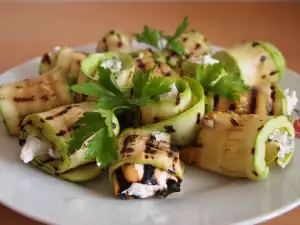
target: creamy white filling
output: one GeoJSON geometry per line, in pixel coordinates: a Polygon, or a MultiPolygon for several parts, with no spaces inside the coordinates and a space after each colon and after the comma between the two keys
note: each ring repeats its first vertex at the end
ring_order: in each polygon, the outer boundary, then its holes
{"type": "Polygon", "coordinates": [[[175,97],[177,96],[179,92],[177,88],[175,83],[174,83],[170,86],[171,90],[171,91],[165,94],[163,94],[159,96],[160,100],[165,100],[173,98],[177,98],[175,97]]]}
{"type": "MultiPolygon", "coordinates": [[[[270,140],[275,141],[277,142],[279,146],[279,150],[277,154],[277,157],[280,159],[284,158],[286,155],[291,153],[292,151],[292,147],[294,144],[294,137],[290,136],[289,136],[287,131],[283,132],[279,131],[281,130],[276,129],[269,137],[270,140]]],[[[283,168],[286,166],[281,163],[278,164],[283,168]]]]}
{"type": "Polygon", "coordinates": [[[170,142],[170,135],[168,133],[160,132],[154,132],[153,134],[155,137],[156,141],[161,141],[170,142]]]}
{"type": "Polygon", "coordinates": [[[291,115],[295,108],[298,102],[298,99],[296,95],[296,91],[293,90],[290,94],[290,92],[289,88],[288,88],[284,90],[285,97],[286,97],[287,113],[289,115],[291,115]]]}
{"type": "MultiPolygon", "coordinates": [[[[167,184],[166,182],[171,176],[168,172],[164,171],[159,174],[157,181],[158,185],[152,185],[137,183],[132,183],[130,187],[122,192],[124,194],[128,194],[126,195],[133,196],[131,195],[137,196],[141,198],[148,198],[154,196],[157,191],[159,191],[167,189],[167,184]]],[[[142,179],[144,172],[144,165],[140,164],[135,164],[135,168],[138,173],[140,179],[142,179]]]]}
{"type": "Polygon", "coordinates": [[[122,61],[120,59],[116,58],[117,59],[109,59],[105,60],[101,63],[101,67],[103,67],[107,69],[107,68],[110,69],[112,73],[117,73],[121,71],[122,67],[122,61]]]}
{"type": "Polygon", "coordinates": [[[187,61],[189,61],[199,64],[215,64],[219,63],[219,60],[213,58],[209,55],[204,55],[204,56],[200,58],[198,57],[192,57],[187,61]]]}
{"type": "Polygon", "coordinates": [[[52,145],[49,143],[45,141],[42,141],[36,137],[32,136],[28,136],[28,137],[26,140],[26,142],[21,151],[21,155],[20,156],[21,160],[25,163],[27,163],[31,161],[37,156],[45,155],[49,154],[52,158],[59,159],[59,157],[56,152],[52,149],[52,145]]]}

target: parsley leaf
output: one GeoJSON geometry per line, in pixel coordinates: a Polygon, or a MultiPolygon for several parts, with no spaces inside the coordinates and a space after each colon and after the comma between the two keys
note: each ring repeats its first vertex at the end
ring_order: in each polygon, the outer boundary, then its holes
{"type": "Polygon", "coordinates": [[[81,118],[74,124],[79,127],[71,133],[71,138],[69,142],[69,152],[72,153],[81,148],[84,142],[88,140],[87,150],[85,155],[86,159],[91,159],[96,158],[97,162],[101,164],[104,168],[108,166],[112,161],[117,159],[118,155],[117,150],[117,138],[113,132],[112,125],[113,112],[109,110],[97,110],[93,112],[85,112],[81,118]]]}
{"type": "Polygon", "coordinates": [[[104,126],[104,120],[102,116],[97,112],[85,112],[73,126],[77,128],[71,133],[69,144],[69,152],[72,153],[76,151],[77,150],[79,150],[84,142],[98,131],[104,126]]]}
{"type": "Polygon", "coordinates": [[[185,17],[181,24],[177,27],[176,31],[173,37],[173,40],[177,38],[183,33],[185,32],[189,25],[188,19],[189,18],[185,17]]]}
{"type": "Polygon", "coordinates": [[[117,150],[118,148],[117,143],[117,139],[115,135],[109,136],[109,129],[106,127],[102,127],[104,128],[100,129],[87,146],[88,150],[86,153],[86,157],[87,159],[91,159],[96,158],[97,163],[100,164],[103,168],[107,168],[108,165],[113,161],[118,159],[118,154],[117,150]]]}
{"type": "Polygon", "coordinates": [[[113,93],[112,93],[108,91],[100,85],[93,81],[86,81],[88,82],[84,82],[77,84],[71,86],[71,90],[77,92],[81,94],[83,94],[96,97],[100,97],[105,95],[109,96],[113,96],[113,93]]]}
{"type": "Polygon", "coordinates": [[[179,54],[183,54],[185,52],[184,45],[178,41],[174,41],[176,40],[173,41],[169,43],[171,44],[169,44],[171,49],[177,53],[179,54]]]}
{"type": "Polygon", "coordinates": [[[99,76],[98,83],[103,87],[110,92],[111,92],[118,96],[122,96],[122,93],[116,82],[115,78],[114,78],[112,73],[110,69],[106,69],[102,67],[99,67],[99,76]]]}
{"type": "Polygon", "coordinates": [[[162,32],[158,30],[154,29],[151,29],[149,26],[145,25],[142,33],[136,34],[136,37],[137,41],[142,42],[148,44],[157,48],[160,48],[159,43],[159,39],[160,41],[162,32]]]}
{"type": "Polygon", "coordinates": [[[205,92],[212,92],[218,95],[226,98],[230,100],[239,100],[239,93],[245,92],[249,89],[240,78],[239,72],[230,72],[225,69],[222,62],[214,64],[196,64],[196,79],[203,87],[205,92]]]}
{"type": "Polygon", "coordinates": [[[185,32],[189,25],[188,19],[189,18],[185,17],[181,24],[178,26],[176,30],[174,35],[172,36],[164,36],[168,42],[169,47],[174,51],[179,54],[183,54],[184,52],[184,45],[180,42],[175,40],[181,35],[181,34],[185,32]]]}

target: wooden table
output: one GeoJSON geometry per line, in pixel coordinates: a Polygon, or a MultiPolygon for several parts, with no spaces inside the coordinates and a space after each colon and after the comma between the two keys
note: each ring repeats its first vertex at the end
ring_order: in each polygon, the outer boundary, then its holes
{"type": "MultiPolygon", "coordinates": [[[[273,43],[281,49],[285,55],[288,63],[288,67],[300,72],[300,43],[300,3],[281,3],[271,4],[267,3],[261,4],[257,3],[223,4],[215,3],[209,4],[205,3],[181,4],[160,3],[150,4],[146,3],[138,4],[61,4],[57,3],[53,4],[2,4],[0,6],[0,44],[1,54],[0,73],[16,65],[50,50],[55,46],[72,46],[81,45],[97,41],[103,33],[112,28],[122,29],[127,32],[141,30],[144,23],[171,32],[185,15],[189,16],[191,26],[200,29],[213,44],[224,46],[229,46],[243,39],[252,39],[267,40],[273,43]]],[[[8,209],[0,205],[0,218],[1,224],[10,225],[36,225],[40,224],[8,209]]],[[[299,207],[292,211],[265,223],[266,225],[285,224],[299,224],[300,209],[299,207]]]]}

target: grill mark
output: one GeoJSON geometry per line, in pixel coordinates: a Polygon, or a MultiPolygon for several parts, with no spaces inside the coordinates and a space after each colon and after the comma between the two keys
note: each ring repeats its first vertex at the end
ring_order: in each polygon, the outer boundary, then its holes
{"type": "Polygon", "coordinates": [[[105,38],[103,38],[102,41],[103,44],[107,44],[107,39],[105,38]]]}
{"type": "Polygon", "coordinates": [[[174,156],[174,153],[170,151],[168,153],[168,157],[171,158],[174,156]]]}
{"type": "Polygon", "coordinates": [[[70,105],[68,106],[63,110],[59,112],[53,116],[49,116],[44,119],[47,120],[52,120],[57,117],[62,116],[65,114],[74,107],[76,107],[79,105],[72,105],[74,106],[70,105]]]}
{"type": "Polygon", "coordinates": [[[200,124],[201,120],[201,113],[197,113],[197,115],[196,124],[200,124]]]}
{"type": "Polygon", "coordinates": [[[45,123],[45,120],[42,118],[40,118],[40,122],[43,123],[45,123]]]}
{"type": "Polygon", "coordinates": [[[120,188],[119,192],[121,193],[122,192],[130,187],[132,183],[128,182],[124,176],[124,174],[122,169],[121,167],[119,168],[115,171],[116,179],[118,183],[120,188]]]}
{"type": "Polygon", "coordinates": [[[256,171],[252,171],[252,172],[255,176],[259,176],[258,175],[256,171]]]}
{"type": "Polygon", "coordinates": [[[14,87],[17,89],[21,89],[23,87],[19,86],[14,87]]]}
{"type": "Polygon", "coordinates": [[[175,105],[179,105],[180,103],[180,93],[178,93],[176,97],[175,105]]]}
{"type": "Polygon", "coordinates": [[[151,135],[148,140],[147,139],[146,145],[148,145],[152,147],[154,147],[153,143],[156,139],[157,138],[153,135],[151,135]]]}
{"type": "Polygon", "coordinates": [[[45,102],[49,100],[49,97],[46,95],[44,95],[39,98],[44,101],[45,101],[45,102]]]}
{"type": "Polygon", "coordinates": [[[264,126],[263,125],[258,128],[257,129],[259,132],[264,126]]]}
{"type": "Polygon", "coordinates": [[[239,124],[235,119],[231,118],[230,117],[230,121],[233,126],[239,126],[239,124]]]}
{"type": "Polygon", "coordinates": [[[262,79],[265,79],[266,77],[266,75],[264,75],[263,74],[262,79]]]}
{"type": "Polygon", "coordinates": [[[260,57],[260,62],[264,62],[266,59],[266,55],[265,57],[264,55],[260,57]]]}
{"type": "Polygon", "coordinates": [[[272,71],[271,73],[270,71],[270,76],[272,76],[276,74],[277,73],[279,72],[277,71],[272,71]]]}
{"type": "Polygon", "coordinates": [[[252,41],[252,47],[255,47],[259,45],[259,43],[254,41],[253,43],[252,41]]]}
{"type": "Polygon", "coordinates": [[[256,87],[252,87],[251,90],[251,97],[250,110],[250,114],[254,114],[256,112],[257,104],[257,92],[258,92],[256,87]]]}
{"type": "Polygon", "coordinates": [[[171,76],[172,75],[170,71],[169,71],[165,73],[165,76],[171,76]]]}
{"type": "Polygon", "coordinates": [[[117,47],[121,48],[122,46],[123,48],[123,43],[120,41],[117,43],[117,47]]]}
{"type": "Polygon", "coordinates": [[[165,129],[167,133],[172,133],[176,132],[173,126],[171,125],[165,125],[164,128],[165,129]]]}
{"type": "Polygon", "coordinates": [[[276,95],[276,90],[274,85],[272,85],[271,88],[272,92],[271,90],[271,100],[269,104],[269,115],[274,115],[275,108],[275,104],[273,103],[275,103],[276,95]]]}
{"type": "Polygon", "coordinates": [[[112,35],[116,33],[114,32],[116,31],[112,30],[108,33],[112,35]]]}
{"type": "Polygon", "coordinates": [[[51,63],[50,57],[49,57],[48,53],[45,53],[42,57],[42,63],[46,63],[50,65],[51,63]]]}
{"type": "Polygon", "coordinates": [[[235,103],[231,103],[229,106],[229,110],[234,111],[236,110],[236,104],[235,103]]]}
{"type": "Polygon", "coordinates": [[[213,111],[218,111],[219,97],[218,95],[214,95],[213,100],[213,111]]]}
{"type": "Polygon", "coordinates": [[[201,48],[201,44],[199,43],[198,42],[195,46],[195,50],[196,50],[200,48],[201,48]]]}
{"type": "Polygon", "coordinates": [[[131,135],[129,135],[124,139],[123,146],[126,147],[127,147],[128,144],[135,141],[135,139],[139,136],[135,134],[131,135]]]}
{"type": "Polygon", "coordinates": [[[187,41],[187,37],[183,37],[182,40],[184,42],[186,42],[187,41]]]}
{"type": "Polygon", "coordinates": [[[28,98],[22,97],[15,97],[14,96],[13,101],[18,102],[25,102],[34,101],[34,96],[32,96],[28,98]]]}
{"type": "Polygon", "coordinates": [[[154,176],[155,172],[155,167],[151,165],[145,164],[144,167],[144,173],[143,177],[141,181],[141,183],[145,184],[156,185],[158,184],[154,176]]]}
{"type": "Polygon", "coordinates": [[[120,153],[122,154],[131,153],[135,150],[132,148],[131,148],[124,147],[122,148],[120,153]]]}
{"type": "Polygon", "coordinates": [[[53,116],[49,116],[44,119],[46,120],[51,120],[55,118],[53,116]]]}
{"type": "Polygon", "coordinates": [[[157,150],[153,149],[151,148],[153,147],[147,146],[146,145],[145,153],[147,153],[153,155],[157,153],[157,150]]]}
{"type": "Polygon", "coordinates": [[[66,131],[62,130],[60,131],[57,133],[56,132],[56,136],[64,136],[66,133],[66,131]]]}

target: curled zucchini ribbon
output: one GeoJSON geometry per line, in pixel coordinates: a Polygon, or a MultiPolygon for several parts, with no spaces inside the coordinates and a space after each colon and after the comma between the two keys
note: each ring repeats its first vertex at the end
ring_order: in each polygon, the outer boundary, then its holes
{"type": "Polygon", "coordinates": [[[28,115],[45,111],[64,105],[72,104],[74,102],[67,82],[60,69],[55,69],[43,74],[43,75],[24,80],[0,86],[0,112],[9,134],[13,136],[18,136],[20,132],[20,125],[23,119],[28,115]]]}
{"type": "Polygon", "coordinates": [[[110,178],[114,186],[115,195],[119,196],[126,199],[135,198],[147,198],[157,196],[161,196],[165,197],[174,192],[179,192],[183,174],[183,167],[180,162],[178,149],[170,143],[171,138],[169,134],[164,132],[159,132],[154,130],[143,128],[136,129],[128,128],[121,133],[118,139],[119,159],[111,165],[109,170],[110,178]]]}
{"type": "MultiPolygon", "coordinates": [[[[95,103],[89,102],[84,102],[86,103],[74,104],[60,107],[44,112],[30,115],[25,118],[21,126],[20,143],[23,147],[24,153],[22,150],[21,158],[25,159],[27,155],[33,153],[33,157],[27,161],[46,172],[60,178],[75,182],[80,182],[94,178],[101,172],[101,167],[96,166],[95,159],[87,160],[85,155],[90,138],[85,141],[80,149],[73,153],[68,153],[70,136],[71,132],[76,128],[74,125],[84,112],[93,111],[95,103]],[[38,149],[33,149],[36,144],[38,149]],[[43,146],[43,148],[38,148],[43,146]]],[[[119,129],[119,125],[117,120],[114,116],[113,123],[117,126],[114,126],[114,132],[118,135],[119,129]]]]}
{"type": "Polygon", "coordinates": [[[203,88],[198,82],[191,78],[187,77],[180,78],[177,78],[174,82],[174,78],[170,78],[170,82],[172,85],[172,91],[161,97],[157,101],[145,106],[141,107],[141,120],[145,127],[163,132],[170,133],[173,144],[180,146],[191,144],[200,128],[201,119],[203,119],[205,107],[205,100],[203,88]]]}
{"type": "Polygon", "coordinates": [[[269,174],[270,167],[273,163],[283,168],[288,165],[292,158],[294,153],[295,141],[295,135],[292,122],[285,116],[279,116],[245,115],[240,115],[233,113],[212,112],[204,120],[204,124],[199,133],[196,145],[182,150],[181,155],[182,160],[186,162],[217,173],[232,177],[242,177],[257,180],[263,180],[267,178],[269,174]],[[214,140],[218,136],[218,141],[214,140]]]}

